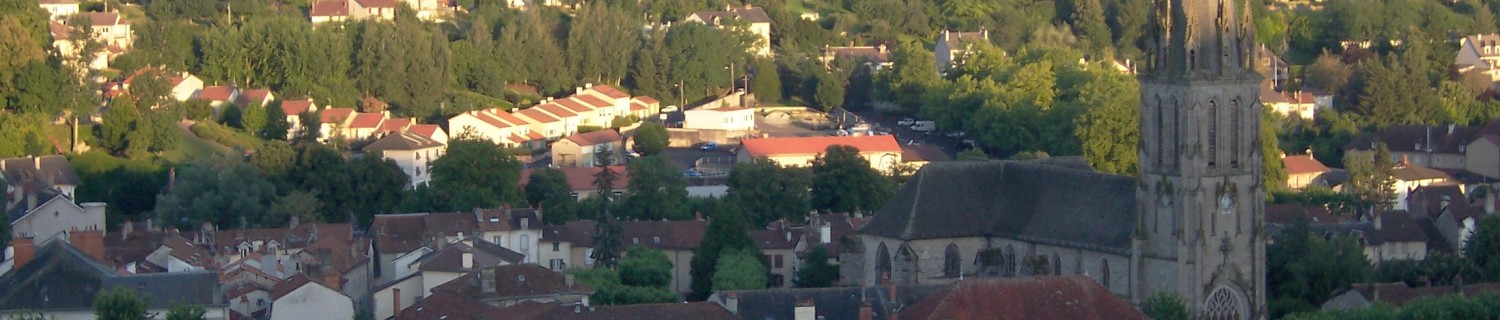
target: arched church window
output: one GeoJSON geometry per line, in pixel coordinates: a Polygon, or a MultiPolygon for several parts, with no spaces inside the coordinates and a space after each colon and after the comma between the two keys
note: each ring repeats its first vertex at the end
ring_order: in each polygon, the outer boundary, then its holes
{"type": "Polygon", "coordinates": [[[1010,277],[1015,276],[1018,268],[1018,263],[1016,259],[1014,247],[1008,244],[1005,250],[1003,259],[1005,276],[1010,277]]]}
{"type": "Polygon", "coordinates": [[[1155,114],[1156,118],[1155,125],[1155,136],[1154,138],[1158,144],[1155,146],[1156,158],[1155,164],[1159,167],[1163,165],[1164,151],[1166,147],[1166,140],[1164,136],[1165,116],[1165,110],[1167,106],[1163,104],[1161,98],[1157,97],[1155,114]]]}
{"type": "Polygon", "coordinates": [[[1052,259],[1053,275],[1061,275],[1062,269],[1059,253],[1054,252],[1052,255],[1052,259]]]}
{"type": "Polygon", "coordinates": [[[877,250],[876,263],[878,280],[891,280],[891,258],[887,247],[884,243],[880,243],[877,250]]]}
{"type": "Polygon", "coordinates": [[[1231,168],[1238,168],[1239,164],[1237,160],[1240,154],[1245,153],[1241,149],[1241,140],[1240,135],[1246,134],[1241,126],[1241,115],[1243,112],[1240,106],[1241,101],[1237,98],[1231,101],[1230,117],[1231,121],[1230,127],[1231,131],[1234,135],[1231,140],[1231,168]]]}
{"type": "Polygon", "coordinates": [[[954,244],[950,243],[945,250],[944,263],[944,275],[947,277],[958,277],[961,273],[961,258],[958,247],[954,244]]]}
{"type": "Polygon", "coordinates": [[[1209,103],[1209,118],[1207,134],[1207,142],[1208,147],[1206,156],[1209,160],[1208,167],[1211,168],[1215,167],[1215,161],[1217,157],[1218,128],[1217,128],[1219,117],[1218,118],[1219,111],[1216,101],[1210,100],[1209,103]]]}
{"type": "Polygon", "coordinates": [[[1227,287],[1221,287],[1214,290],[1205,302],[1203,319],[1214,320],[1236,320],[1245,318],[1244,306],[1241,303],[1240,298],[1227,287]]]}
{"type": "Polygon", "coordinates": [[[1107,259],[1101,258],[1101,273],[1100,278],[1102,286],[1106,288],[1110,288],[1110,271],[1108,261],[1107,259]]]}

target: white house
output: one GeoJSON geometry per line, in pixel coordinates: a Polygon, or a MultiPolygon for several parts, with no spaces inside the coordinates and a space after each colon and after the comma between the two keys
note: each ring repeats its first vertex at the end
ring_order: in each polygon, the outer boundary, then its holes
{"type": "Polygon", "coordinates": [[[347,21],[350,15],[348,0],[324,0],[313,2],[309,11],[309,18],[312,24],[317,25],[332,22],[342,22],[347,21]]]}
{"type": "Polygon", "coordinates": [[[903,150],[892,135],[876,135],[872,136],[861,136],[768,138],[744,139],[735,162],[747,163],[763,157],[783,166],[808,166],[830,146],[839,145],[853,146],[860,151],[860,155],[868,161],[873,169],[883,172],[889,172],[892,167],[902,163],[903,150]]]}
{"type": "Polygon", "coordinates": [[[503,145],[513,147],[525,146],[530,141],[546,140],[545,136],[532,132],[527,121],[498,108],[479,110],[462,113],[449,119],[449,129],[459,134],[471,132],[478,138],[491,141],[503,145]]]}
{"type": "Polygon", "coordinates": [[[367,153],[375,151],[381,151],[383,157],[393,160],[406,174],[409,178],[407,188],[427,185],[431,178],[430,163],[443,156],[446,150],[446,145],[416,133],[408,132],[400,132],[387,135],[366,146],[363,150],[367,153]]]}
{"type": "Polygon", "coordinates": [[[1264,106],[1284,116],[1311,120],[1315,119],[1317,109],[1318,105],[1313,94],[1308,92],[1279,92],[1270,87],[1270,83],[1266,82],[1261,87],[1261,98],[1264,106]]]}
{"type": "Polygon", "coordinates": [[[1397,195],[1396,199],[1392,207],[1395,210],[1408,210],[1408,203],[1406,195],[1420,187],[1438,184],[1447,184],[1456,183],[1447,173],[1437,170],[1413,164],[1403,161],[1396,165],[1393,177],[1395,180],[1393,188],[1397,195]]]}
{"type": "Polygon", "coordinates": [[[972,49],[975,42],[988,42],[988,31],[984,30],[977,32],[951,32],[945,29],[940,34],[934,50],[936,62],[939,72],[946,70],[953,65],[962,63],[963,59],[972,49]]]}
{"type": "Polygon", "coordinates": [[[240,95],[239,90],[231,86],[210,86],[202,88],[196,99],[206,101],[215,109],[215,113],[221,112],[222,108],[227,104],[231,103],[239,99],[240,95]]]}
{"type": "Polygon", "coordinates": [[[94,39],[107,46],[112,46],[125,49],[129,49],[133,44],[133,35],[131,25],[128,21],[124,20],[118,12],[88,12],[87,16],[94,39]]]}
{"type": "Polygon", "coordinates": [[[345,139],[349,138],[347,130],[356,112],[352,109],[348,108],[327,108],[319,113],[320,117],[319,140],[326,143],[332,138],[345,139]]]}
{"type": "Polygon", "coordinates": [[[288,127],[286,138],[289,140],[298,135],[304,130],[301,119],[303,113],[313,112],[317,112],[318,107],[312,99],[300,99],[298,100],[285,100],[281,101],[280,108],[285,116],[288,127]]]}
{"type": "Polygon", "coordinates": [[[1463,72],[1475,71],[1484,73],[1492,82],[1500,78],[1500,35],[1494,34],[1477,34],[1467,36],[1460,40],[1460,47],[1456,54],[1454,63],[1458,71],[1463,72]]]}
{"type": "Polygon", "coordinates": [[[201,271],[215,267],[214,257],[205,249],[192,243],[188,240],[179,236],[173,235],[163,241],[162,245],[146,257],[146,261],[164,268],[169,272],[180,272],[201,271]]]}
{"type": "Polygon", "coordinates": [[[414,124],[406,130],[410,132],[415,133],[432,140],[446,145],[449,139],[449,134],[438,125],[434,124],[414,124]]]}
{"type": "Polygon", "coordinates": [[[623,163],[624,137],[611,128],[597,131],[573,135],[559,140],[553,144],[550,151],[553,159],[553,165],[561,167],[596,167],[596,153],[609,153],[613,163],[623,163]]]}
{"type": "Polygon", "coordinates": [[[73,0],[38,0],[39,6],[48,12],[51,20],[57,21],[64,20],[68,17],[80,12],[80,7],[78,2],[73,0]]]}
{"type": "Polygon", "coordinates": [[[354,313],[354,308],[352,299],[339,291],[312,280],[300,274],[287,279],[272,289],[271,297],[273,301],[270,313],[270,320],[325,319],[353,319],[354,313]]]}
{"type": "Polygon", "coordinates": [[[684,116],[683,129],[711,130],[742,131],[750,131],[755,130],[755,110],[751,108],[734,107],[730,108],[701,108],[685,111],[684,116]]]}

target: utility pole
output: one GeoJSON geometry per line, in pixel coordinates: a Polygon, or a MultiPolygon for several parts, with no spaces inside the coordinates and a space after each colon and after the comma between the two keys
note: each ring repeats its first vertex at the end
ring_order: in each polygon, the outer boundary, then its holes
{"type": "Polygon", "coordinates": [[[680,80],[678,85],[679,93],[679,101],[680,99],[679,107],[678,111],[685,111],[686,106],[685,105],[685,92],[684,94],[685,86],[685,80],[680,80]]]}

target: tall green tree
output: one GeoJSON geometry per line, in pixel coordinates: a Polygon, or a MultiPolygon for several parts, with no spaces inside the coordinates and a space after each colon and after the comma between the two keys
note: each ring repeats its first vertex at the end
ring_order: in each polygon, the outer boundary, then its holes
{"type": "Polygon", "coordinates": [[[1076,31],[1089,45],[1094,52],[1105,50],[1111,47],[1111,35],[1109,27],[1106,23],[1103,6],[1099,0],[1072,0],[1073,9],[1070,21],[1076,31]]]}
{"type": "Polygon", "coordinates": [[[750,87],[750,92],[754,93],[759,101],[770,103],[779,103],[782,99],[782,86],[777,66],[775,62],[769,59],[757,59],[753,65],[754,76],[751,78],[750,87]]]}
{"type": "Polygon", "coordinates": [[[1395,199],[1394,181],[1394,162],[1387,147],[1382,142],[1375,150],[1361,151],[1350,151],[1346,153],[1343,162],[1349,172],[1350,178],[1345,188],[1359,199],[1361,206],[1357,210],[1361,213],[1367,213],[1373,210],[1389,210],[1395,199]]]}
{"type": "Polygon", "coordinates": [[[1500,277],[1495,275],[1500,274],[1500,217],[1490,215],[1479,219],[1477,227],[1467,240],[1463,249],[1465,256],[1481,269],[1484,274],[1492,275],[1488,279],[1492,281],[1500,277]]]}
{"type": "Polygon", "coordinates": [[[875,89],[881,99],[896,103],[910,110],[916,110],[922,103],[923,93],[940,85],[941,81],[935,62],[935,55],[921,44],[913,42],[904,42],[897,45],[893,50],[890,58],[893,65],[888,72],[882,73],[875,81],[875,89]]]}
{"type": "Polygon", "coordinates": [[[707,210],[710,215],[707,229],[704,236],[695,250],[690,265],[692,298],[705,299],[719,287],[714,284],[714,277],[721,256],[739,250],[756,250],[755,244],[749,236],[749,229],[742,217],[743,213],[739,212],[735,206],[721,203],[717,207],[707,210]]]}
{"type": "Polygon", "coordinates": [[[177,169],[177,177],[171,189],[157,198],[155,212],[157,221],[163,226],[173,226],[181,230],[196,230],[205,222],[211,223],[218,229],[231,229],[239,227],[268,227],[280,225],[269,219],[266,212],[278,193],[277,187],[263,178],[255,167],[234,156],[216,156],[212,158],[194,161],[189,166],[177,169]]]}
{"type": "Polygon", "coordinates": [[[241,118],[241,124],[244,130],[248,133],[258,137],[263,137],[265,128],[269,120],[267,108],[258,103],[253,102],[243,107],[243,112],[241,118]]]}
{"type": "Polygon", "coordinates": [[[166,316],[166,320],[201,320],[205,318],[206,310],[203,308],[198,306],[180,305],[175,305],[170,308],[166,316]]]}
{"type": "Polygon", "coordinates": [[[568,61],[577,75],[576,79],[580,82],[589,82],[618,84],[625,76],[632,60],[632,51],[620,49],[635,47],[639,42],[639,27],[642,23],[637,13],[612,6],[604,2],[592,2],[582,8],[571,22],[568,35],[568,61]]]}
{"type": "Polygon", "coordinates": [[[643,123],[635,130],[634,143],[633,147],[635,151],[643,155],[655,155],[665,151],[669,145],[670,140],[670,136],[668,131],[664,125],[658,122],[647,121],[643,123]]]}
{"type": "Polygon", "coordinates": [[[107,320],[137,320],[146,319],[146,313],[150,297],[139,296],[132,290],[121,287],[117,287],[107,290],[102,290],[93,302],[94,314],[98,319],[107,320]]]}
{"type": "Polygon", "coordinates": [[[279,104],[283,103],[279,100],[269,105],[266,109],[266,123],[260,133],[262,138],[268,140],[288,140],[288,133],[291,129],[291,125],[287,120],[287,116],[279,104]]]}
{"type": "Polygon", "coordinates": [[[877,210],[895,191],[894,183],[870,166],[869,161],[863,158],[857,148],[845,145],[835,145],[829,147],[824,153],[817,156],[812,164],[811,203],[814,209],[835,212],[853,212],[861,210],[877,210]]]}
{"type": "Polygon", "coordinates": [[[815,91],[812,101],[822,110],[826,112],[834,109],[843,106],[845,95],[845,88],[842,80],[831,74],[825,74],[817,77],[815,91]]]}
{"type": "Polygon", "coordinates": [[[621,260],[619,270],[622,285],[661,288],[665,289],[669,286],[672,279],[672,263],[662,251],[634,245],[627,253],[626,257],[621,260]]]}
{"type": "Polygon", "coordinates": [[[1267,246],[1267,270],[1268,306],[1274,319],[1293,312],[1315,310],[1318,304],[1329,299],[1335,291],[1353,284],[1368,281],[1371,271],[1361,246],[1351,237],[1327,239],[1311,234],[1308,230],[1308,220],[1303,218],[1289,225],[1272,245],[1267,246]]]}
{"type": "Polygon", "coordinates": [[[404,187],[409,183],[410,179],[394,160],[384,157],[378,153],[370,153],[363,157],[351,160],[349,165],[352,179],[352,194],[349,198],[352,202],[346,207],[353,215],[356,223],[360,226],[368,226],[376,213],[395,213],[395,209],[401,200],[404,187]]]}
{"type": "Polygon", "coordinates": [[[828,263],[832,258],[826,248],[822,246],[818,246],[809,250],[804,260],[806,261],[802,268],[797,271],[794,282],[797,287],[806,288],[813,288],[826,287],[830,286],[838,280],[839,276],[839,267],[828,263]]]}
{"type": "Polygon", "coordinates": [[[602,169],[595,176],[595,186],[599,193],[595,196],[599,201],[597,220],[594,241],[595,247],[591,257],[595,262],[597,268],[607,268],[614,269],[619,262],[623,235],[621,223],[611,210],[616,198],[614,194],[614,185],[619,178],[614,170],[610,168],[613,164],[612,152],[595,149],[595,164],[602,169]]]}
{"type": "Polygon", "coordinates": [[[101,116],[104,121],[98,128],[99,134],[98,140],[99,146],[116,154],[120,154],[124,152],[129,143],[128,136],[135,128],[140,119],[140,115],[133,101],[127,98],[118,98],[111,100],[111,106],[105,110],[101,116]]]}
{"type": "Polygon", "coordinates": [[[629,213],[629,217],[636,220],[654,221],[665,219],[680,220],[692,217],[687,206],[688,194],[686,189],[688,182],[680,170],[663,155],[655,155],[634,159],[627,166],[630,178],[625,196],[620,207],[629,213]]]}
{"type": "Polygon", "coordinates": [[[1174,293],[1168,292],[1157,292],[1141,303],[1140,307],[1141,311],[1153,319],[1164,320],[1186,320],[1190,319],[1189,312],[1185,303],[1182,297],[1174,293]]]}
{"type": "Polygon", "coordinates": [[[1108,77],[1117,80],[1111,81],[1104,79],[1097,80],[1084,85],[1079,96],[1080,104],[1091,107],[1075,120],[1075,136],[1082,144],[1082,153],[1084,157],[1095,170],[1106,173],[1124,175],[1131,175],[1135,173],[1138,162],[1137,145],[1140,138],[1140,102],[1135,83],[1121,77],[1108,77]]]}
{"type": "Polygon", "coordinates": [[[465,210],[484,207],[497,207],[502,203],[521,203],[524,198],[518,185],[522,163],[503,151],[500,146],[488,141],[462,136],[450,141],[447,154],[431,163],[432,186],[436,190],[442,190],[447,195],[440,210],[465,210]]]}
{"type": "Polygon", "coordinates": [[[576,204],[573,196],[571,187],[562,171],[549,167],[534,170],[529,177],[525,189],[527,203],[533,207],[545,209],[544,219],[546,223],[556,225],[563,224],[577,217],[569,210],[576,204]]]}
{"type": "Polygon", "coordinates": [[[762,225],[783,218],[794,223],[804,221],[810,208],[810,197],[808,189],[812,179],[811,172],[805,168],[783,167],[767,159],[758,159],[747,163],[738,163],[732,169],[726,182],[728,189],[724,197],[724,201],[743,210],[749,223],[755,225],[762,225]]]}
{"type": "Polygon", "coordinates": [[[718,291],[762,289],[766,287],[767,279],[767,268],[758,258],[758,251],[750,250],[734,250],[725,253],[719,257],[719,261],[713,274],[713,282],[714,290],[718,291]]]}

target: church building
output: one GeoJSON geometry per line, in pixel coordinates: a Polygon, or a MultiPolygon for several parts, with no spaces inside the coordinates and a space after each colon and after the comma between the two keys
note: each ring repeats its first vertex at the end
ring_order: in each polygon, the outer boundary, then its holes
{"type": "Polygon", "coordinates": [[[858,242],[844,248],[840,259],[846,281],[865,285],[892,284],[947,284],[964,277],[1008,277],[1073,274],[1090,276],[1113,293],[1137,302],[1161,291],[1182,296],[1196,319],[1257,319],[1266,318],[1265,254],[1263,163],[1259,145],[1261,105],[1258,85],[1263,78],[1254,71],[1256,47],[1249,0],[1156,0],[1147,42],[1148,60],[1139,76],[1141,105],[1138,176],[1118,176],[1094,172],[1077,158],[1010,161],[933,163],[921,169],[860,231],[858,242]]]}

